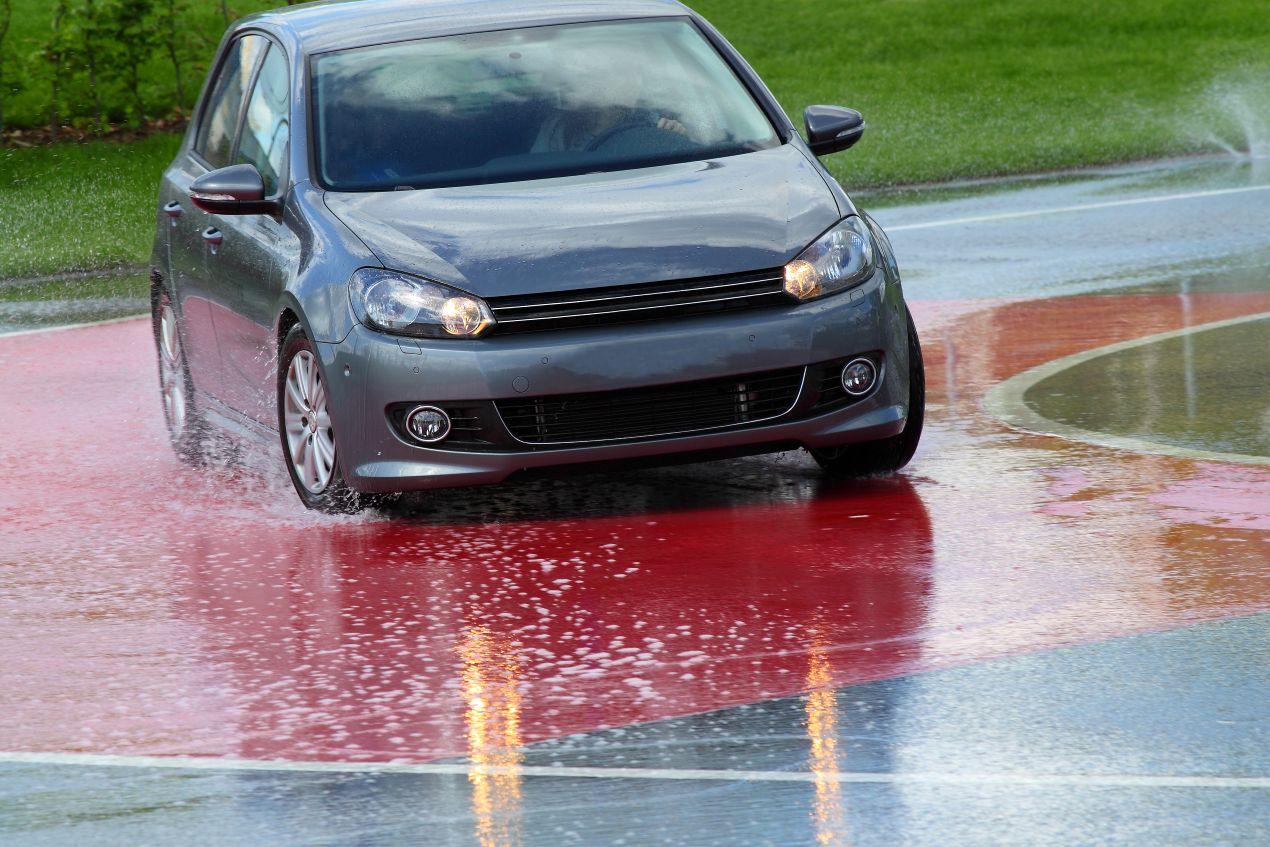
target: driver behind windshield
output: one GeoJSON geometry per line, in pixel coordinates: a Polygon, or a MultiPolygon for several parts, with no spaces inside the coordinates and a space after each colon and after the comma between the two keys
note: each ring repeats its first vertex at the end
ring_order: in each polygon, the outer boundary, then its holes
{"type": "Polygon", "coordinates": [[[501,182],[638,167],[745,153],[779,145],[779,137],[761,109],[706,38],[688,21],[672,19],[538,27],[525,30],[470,34],[356,48],[316,56],[314,63],[316,140],[321,183],[329,190],[388,190],[501,182]]]}
{"type": "Polygon", "coordinates": [[[689,133],[683,122],[661,110],[648,108],[645,94],[648,84],[643,71],[637,67],[624,68],[624,73],[614,75],[612,56],[586,50],[561,63],[557,80],[558,104],[544,122],[532,147],[532,152],[594,151],[628,130],[651,129],[685,136],[689,133]]]}

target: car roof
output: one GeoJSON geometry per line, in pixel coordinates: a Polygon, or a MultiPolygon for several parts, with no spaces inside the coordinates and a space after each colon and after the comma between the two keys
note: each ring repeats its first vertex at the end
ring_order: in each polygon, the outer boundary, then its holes
{"type": "Polygon", "coordinates": [[[519,0],[322,0],[251,15],[239,22],[235,29],[256,26],[286,31],[305,53],[315,53],[360,46],[434,36],[559,23],[684,15],[690,11],[676,0],[541,0],[534,2],[519,0]]]}

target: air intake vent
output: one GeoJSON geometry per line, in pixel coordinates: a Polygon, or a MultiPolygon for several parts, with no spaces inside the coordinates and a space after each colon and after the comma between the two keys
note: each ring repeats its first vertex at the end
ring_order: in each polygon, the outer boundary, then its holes
{"type": "Polygon", "coordinates": [[[581,394],[500,400],[495,403],[511,435],[526,444],[586,443],[678,435],[757,423],[784,415],[794,407],[802,386],[805,368],[799,367],[747,375],[645,388],[581,394]]]}

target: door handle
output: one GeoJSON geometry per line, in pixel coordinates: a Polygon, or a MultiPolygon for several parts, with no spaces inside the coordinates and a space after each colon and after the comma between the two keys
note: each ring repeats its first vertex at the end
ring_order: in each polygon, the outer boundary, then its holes
{"type": "Polygon", "coordinates": [[[171,201],[162,207],[162,211],[169,217],[173,219],[179,218],[182,214],[183,210],[179,202],[175,201],[171,201]]]}
{"type": "Polygon", "coordinates": [[[202,232],[202,238],[209,244],[213,246],[219,246],[223,241],[223,235],[220,230],[214,227],[209,227],[202,232]]]}

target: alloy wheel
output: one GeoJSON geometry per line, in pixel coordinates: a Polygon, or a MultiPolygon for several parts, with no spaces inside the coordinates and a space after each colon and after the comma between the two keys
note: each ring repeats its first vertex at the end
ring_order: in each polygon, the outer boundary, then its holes
{"type": "Polygon", "coordinates": [[[315,357],[307,350],[299,350],[289,363],[285,385],[283,417],[288,454],[297,477],[311,494],[321,494],[330,483],[335,469],[336,450],[328,407],[327,395],[315,357]]]}
{"type": "Polygon", "coordinates": [[[159,325],[160,371],[161,393],[166,420],[172,439],[179,440],[185,432],[188,414],[187,386],[184,370],[183,352],[178,331],[176,315],[170,303],[165,302],[160,306],[159,325]]]}

